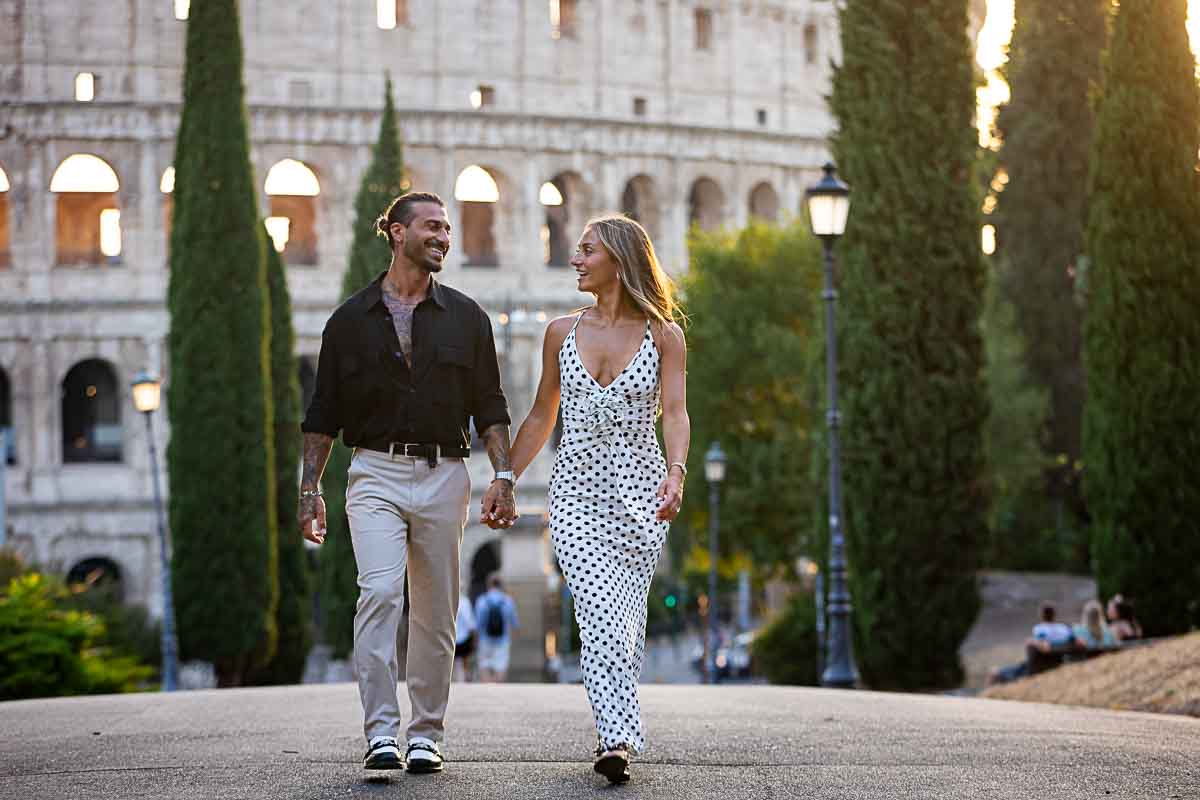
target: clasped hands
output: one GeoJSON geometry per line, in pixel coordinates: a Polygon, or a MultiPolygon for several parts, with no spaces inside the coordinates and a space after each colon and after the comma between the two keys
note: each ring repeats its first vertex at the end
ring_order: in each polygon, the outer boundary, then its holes
{"type": "Polygon", "coordinates": [[[509,481],[502,479],[496,479],[491,483],[482,500],[480,522],[492,529],[507,529],[512,527],[518,518],[513,486],[509,481]]]}

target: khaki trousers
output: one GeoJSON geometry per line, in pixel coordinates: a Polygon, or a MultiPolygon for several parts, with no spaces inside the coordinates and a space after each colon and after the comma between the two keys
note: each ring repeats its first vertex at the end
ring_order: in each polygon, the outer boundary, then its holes
{"type": "Polygon", "coordinates": [[[348,472],[346,507],[358,573],[359,598],[354,621],[354,661],[364,713],[364,732],[368,740],[376,736],[399,736],[397,635],[402,616],[406,568],[409,586],[409,631],[406,678],[412,713],[406,736],[442,741],[455,647],[455,625],[459,595],[460,548],[470,500],[470,479],[463,459],[441,459],[435,469],[424,460],[360,449],[355,450],[348,472]]]}

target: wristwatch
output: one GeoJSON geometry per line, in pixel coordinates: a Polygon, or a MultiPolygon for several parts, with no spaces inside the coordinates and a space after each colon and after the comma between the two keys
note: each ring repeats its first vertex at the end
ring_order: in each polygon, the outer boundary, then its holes
{"type": "Polygon", "coordinates": [[[494,475],[494,480],[506,480],[515,486],[515,473],[509,469],[504,471],[496,471],[494,475]]]}

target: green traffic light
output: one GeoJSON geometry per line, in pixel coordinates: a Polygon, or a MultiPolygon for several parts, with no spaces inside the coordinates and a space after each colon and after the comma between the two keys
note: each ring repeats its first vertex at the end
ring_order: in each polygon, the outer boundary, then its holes
{"type": "Polygon", "coordinates": [[[667,595],[664,602],[667,608],[674,608],[677,603],[676,597],[673,595],[667,595]]]}

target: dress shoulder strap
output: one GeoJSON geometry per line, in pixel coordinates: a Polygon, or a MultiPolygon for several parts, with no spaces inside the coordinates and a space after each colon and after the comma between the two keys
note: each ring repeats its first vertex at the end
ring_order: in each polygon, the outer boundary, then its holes
{"type": "Polygon", "coordinates": [[[578,325],[585,313],[589,309],[585,308],[578,314],[574,323],[571,329],[571,333],[574,333],[578,325]]]}

